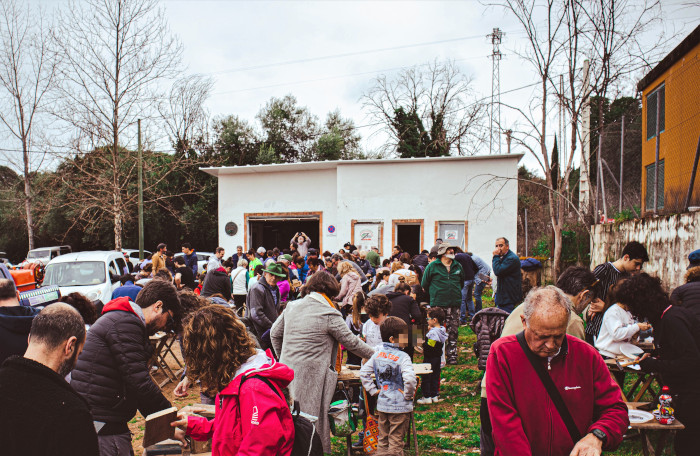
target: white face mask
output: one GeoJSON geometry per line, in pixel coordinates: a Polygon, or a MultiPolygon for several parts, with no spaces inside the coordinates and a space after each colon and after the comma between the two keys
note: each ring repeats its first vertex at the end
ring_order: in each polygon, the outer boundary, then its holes
{"type": "Polygon", "coordinates": [[[445,257],[452,260],[453,259],[455,258],[455,255],[453,254],[446,254],[445,257]]]}

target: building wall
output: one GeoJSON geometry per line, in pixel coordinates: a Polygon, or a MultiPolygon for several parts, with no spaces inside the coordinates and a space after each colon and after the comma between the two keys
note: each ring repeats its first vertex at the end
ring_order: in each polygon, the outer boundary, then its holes
{"type": "MultiPolygon", "coordinates": [[[[693,163],[700,132],[700,44],[697,45],[652,83],[643,90],[642,155],[642,203],[643,211],[652,211],[653,207],[646,208],[646,191],[653,193],[653,187],[647,190],[646,175],[646,167],[655,162],[656,137],[647,140],[647,96],[663,83],[665,83],[665,130],[660,135],[659,159],[664,161],[664,213],[678,212],[682,211],[690,181],[693,163]]],[[[691,205],[700,205],[700,179],[696,178],[691,205]]]]}
{"type": "Polygon", "coordinates": [[[517,234],[517,165],[521,156],[514,155],[495,159],[473,159],[425,162],[408,160],[404,162],[340,163],[333,169],[287,172],[261,172],[219,176],[219,243],[230,253],[239,245],[250,248],[247,244],[244,213],[257,213],[322,212],[322,250],[336,251],[352,238],[352,221],[383,221],[383,240],[381,248],[384,258],[391,253],[393,220],[423,219],[423,249],[429,249],[435,244],[437,221],[467,222],[467,249],[490,261],[495,239],[500,236],[508,237],[515,249],[517,234]],[[225,226],[230,220],[240,227],[235,237],[225,234],[225,226]],[[336,228],[334,234],[328,231],[330,224],[336,228]]]}
{"type": "MultiPolygon", "coordinates": [[[[234,253],[237,245],[241,245],[245,248],[256,248],[260,246],[249,246],[246,239],[247,229],[245,225],[244,214],[307,212],[323,212],[323,225],[327,225],[326,221],[336,219],[336,169],[325,169],[323,170],[310,170],[303,173],[295,172],[269,172],[249,174],[238,174],[221,176],[218,180],[218,198],[219,212],[218,216],[219,236],[219,245],[225,248],[228,253],[234,253]],[[235,236],[228,236],[225,231],[225,225],[231,220],[240,228],[235,236]]],[[[322,248],[326,249],[326,244],[322,243],[322,248]]],[[[289,248],[285,245],[279,248],[289,248]]]]}
{"type": "Polygon", "coordinates": [[[635,240],[645,245],[651,260],[642,267],[645,272],[660,277],[666,287],[670,291],[684,282],[684,277],[688,263],[687,258],[688,254],[699,247],[700,233],[700,212],[694,212],[625,222],[618,225],[612,224],[594,225],[592,229],[591,244],[591,268],[607,261],[613,261],[619,258],[624,247],[628,242],[635,240]]]}

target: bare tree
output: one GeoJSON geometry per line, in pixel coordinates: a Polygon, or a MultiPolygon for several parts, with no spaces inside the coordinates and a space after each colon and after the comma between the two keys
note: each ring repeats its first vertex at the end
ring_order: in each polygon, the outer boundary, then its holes
{"type": "Polygon", "coordinates": [[[135,120],[156,115],[156,108],[165,96],[159,89],[165,79],[175,76],[180,64],[182,47],[178,40],[170,34],[162,11],[156,8],[156,0],[86,0],[81,2],[73,2],[60,13],[60,33],[54,34],[65,61],[62,72],[62,104],[57,114],[75,133],[73,146],[78,155],[90,152],[93,158],[100,161],[100,166],[83,167],[89,160],[73,160],[74,165],[85,172],[85,179],[95,178],[93,170],[101,169],[100,182],[106,189],[98,195],[84,195],[82,200],[77,192],[75,203],[92,206],[99,217],[111,216],[114,226],[114,244],[117,249],[122,248],[122,230],[128,207],[124,199],[135,172],[136,162],[124,138],[126,132],[135,133],[135,120]]]}
{"type": "Polygon", "coordinates": [[[475,152],[475,146],[483,141],[485,105],[472,99],[471,80],[463,75],[453,62],[442,63],[436,62],[414,67],[403,71],[394,79],[390,79],[383,75],[376,78],[374,85],[363,97],[363,105],[368,111],[370,116],[390,138],[386,145],[391,151],[405,157],[427,155],[469,155],[475,152]]]}
{"type": "Polygon", "coordinates": [[[170,90],[168,99],[160,104],[159,110],[167,128],[170,140],[177,152],[181,153],[190,150],[193,136],[205,130],[208,122],[208,114],[204,106],[211,93],[214,83],[212,78],[199,75],[189,75],[176,80],[170,90]]]}
{"type": "Polygon", "coordinates": [[[28,238],[28,246],[30,250],[34,248],[34,231],[32,189],[32,175],[41,165],[46,157],[46,153],[35,140],[35,131],[42,115],[46,114],[47,96],[55,87],[58,59],[51,45],[49,25],[45,23],[43,15],[27,6],[19,5],[13,0],[0,1],[0,86],[0,122],[14,142],[21,147],[21,160],[16,160],[15,150],[8,150],[5,154],[9,162],[15,165],[21,173],[24,185],[23,199],[28,238]]]}
{"type": "Polygon", "coordinates": [[[544,174],[554,243],[552,272],[555,279],[561,270],[563,237],[562,232],[567,221],[567,213],[577,212],[569,182],[575,168],[574,157],[578,146],[583,140],[580,127],[583,108],[593,95],[606,95],[607,91],[643,65],[641,35],[658,17],[658,1],[644,0],[640,9],[636,3],[623,0],[615,2],[576,0],[561,1],[505,0],[496,4],[510,12],[516,19],[526,37],[524,49],[514,51],[534,70],[538,80],[538,88],[529,106],[521,107],[503,104],[518,114],[518,122],[511,136],[512,140],[535,158],[544,174]],[[559,102],[563,105],[570,119],[570,142],[559,150],[565,152],[561,158],[549,150],[554,142],[552,131],[557,131],[548,124],[559,102]],[[585,58],[591,62],[586,86],[580,65],[585,58]],[[560,84],[564,77],[567,85],[560,84]]]}

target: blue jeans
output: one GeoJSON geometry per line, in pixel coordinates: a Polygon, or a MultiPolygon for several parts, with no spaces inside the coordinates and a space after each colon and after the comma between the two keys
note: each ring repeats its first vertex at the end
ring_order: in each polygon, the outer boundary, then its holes
{"type": "Polygon", "coordinates": [[[474,315],[482,309],[482,294],[486,284],[484,281],[480,281],[480,283],[475,285],[473,291],[473,302],[470,301],[469,312],[470,316],[474,315]]]}
{"type": "MultiPolygon", "coordinates": [[[[474,282],[472,279],[465,281],[461,292],[462,296],[460,311],[460,324],[467,324],[467,308],[473,308],[472,298],[471,296],[472,286],[474,282]]],[[[468,316],[472,316],[471,311],[468,316]]]]}

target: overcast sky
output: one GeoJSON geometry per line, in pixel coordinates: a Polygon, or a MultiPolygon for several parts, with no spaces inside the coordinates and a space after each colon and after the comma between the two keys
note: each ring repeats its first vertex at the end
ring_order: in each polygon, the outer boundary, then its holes
{"type": "MultiPolygon", "coordinates": [[[[501,91],[506,92],[536,82],[536,77],[527,65],[515,55],[513,51],[526,45],[523,34],[515,21],[499,9],[486,7],[477,0],[412,2],[404,1],[280,1],[276,2],[252,1],[163,0],[162,4],[172,32],[179,36],[184,46],[183,73],[200,73],[214,76],[215,84],[208,108],[212,116],[234,114],[253,121],[255,115],[270,98],[293,94],[299,103],[323,120],[329,111],[340,109],[343,116],[352,118],[358,127],[370,122],[360,100],[378,74],[396,75],[401,69],[433,61],[454,60],[464,74],[472,78],[476,96],[487,97],[491,92],[491,44],[486,36],[497,26],[505,33],[501,50],[506,55],[501,63],[501,91]]],[[[688,0],[662,0],[666,20],[657,33],[678,34],[676,44],[700,22],[700,5],[688,0]]],[[[501,101],[523,107],[534,96],[531,88],[503,94],[501,101]]],[[[376,148],[382,137],[368,138],[376,127],[359,129],[366,149],[376,148]]],[[[513,116],[504,110],[502,115],[505,124],[514,122],[513,116]]],[[[56,5],[58,0],[38,0],[43,5],[56,5]]],[[[526,159],[528,167],[535,167],[534,161],[526,159]]],[[[626,95],[635,95],[631,85],[626,95]]]]}
{"type": "MultiPolygon", "coordinates": [[[[486,36],[497,26],[505,33],[501,50],[506,55],[501,64],[501,91],[505,92],[535,82],[537,78],[513,51],[527,45],[517,23],[500,9],[484,7],[479,1],[355,1],[275,2],[166,0],[164,4],[171,29],[180,36],[185,46],[184,61],[189,72],[212,74],[216,82],[213,95],[208,104],[211,115],[234,114],[252,120],[261,107],[273,96],[280,97],[290,93],[322,119],[329,111],[339,108],[344,116],[351,117],[359,127],[370,122],[360,100],[378,74],[395,75],[403,68],[438,60],[455,60],[464,74],[473,78],[476,96],[489,96],[491,92],[491,44],[486,36]]],[[[663,4],[666,20],[657,33],[686,35],[700,22],[700,6],[686,0],[664,0],[663,4]]],[[[502,95],[502,101],[523,105],[533,96],[532,88],[502,95]]],[[[378,139],[364,141],[366,149],[376,148],[378,139]]],[[[376,127],[359,129],[366,139],[376,127]]],[[[506,122],[515,120],[505,110],[502,114],[506,122]]],[[[633,88],[629,86],[627,95],[634,96],[633,88]]]]}

